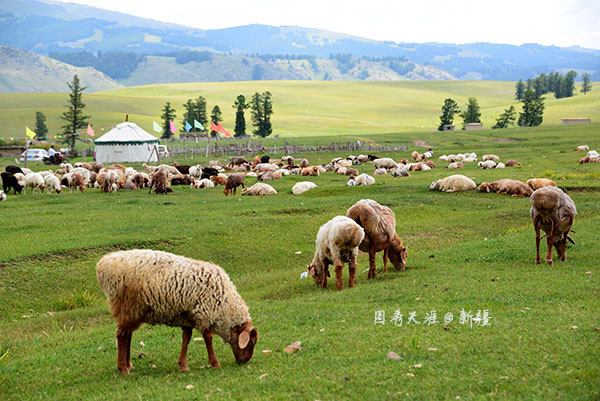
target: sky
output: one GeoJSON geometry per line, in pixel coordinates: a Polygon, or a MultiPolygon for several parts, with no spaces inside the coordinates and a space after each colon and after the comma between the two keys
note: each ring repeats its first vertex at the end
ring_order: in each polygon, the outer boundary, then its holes
{"type": "Polygon", "coordinates": [[[214,29],[251,24],[288,25],[315,28],[377,40],[400,42],[428,42],[461,43],[484,42],[514,44],[535,43],[565,47],[576,45],[600,50],[600,0],[415,0],[375,0],[363,1],[341,0],[241,0],[207,1],[172,0],[166,1],[144,0],[70,0],[69,2],[88,5],[166,22],[170,22],[202,29],[214,29]]]}

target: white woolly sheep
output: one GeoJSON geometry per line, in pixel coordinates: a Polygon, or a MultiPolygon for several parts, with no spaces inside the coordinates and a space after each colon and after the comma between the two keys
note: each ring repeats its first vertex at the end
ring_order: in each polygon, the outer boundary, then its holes
{"type": "Polygon", "coordinates": [[[314,188],[318,186],[312,182],[308,181],[303,181],[295,184],[292,189],[292,193],[295,195],[298,195],[309,190],[314,188]]]}
{"type": "Polygon", "coordinates": [[[35,188],[41,189],[40,190],[42,194],[44,191],[45,185],[43,177],[38,173],[30,173],[25,176],[25,180],[26,186],[31,188],[31,192],[33,195],[35,188]]]}
{"type": "Polygon", "coordinates": [[[587,145],[581,145],[577,147],[573,150],[576,151],[585,151],[589,150],[589,146],[587,145]]]}
{"type": "Polygon", "coordinates": [[[477,160],[477,158],[475,157],[467,157],[462,160],[463,163],[467,163],[476,162],[477,160]]]}
{"type": "Polygon", "coordinates": [[[191,184],[191,187],[197,189],[208,188],[212,188],[215,186],[214,182],[209,179],[205,178],[191,184]]]}
{"type": "Polygon", "coordinates": [[[384,168],[378,168],[380,169],[376,169],[373,174],[375,176],[385,175],[388,174],[388,170],[384,168]]]}
{"type": "Polygon", "coordinates": [[[242,195],[256,196],[260,196],[273,195],[278,193],[273,187],[268,184],[259,182],[248,188],[243,188],[242,195]]]}
{"type": "Polygon", "coordinates": [[[587,157],[593,158],[597,158],[600,157],[600,154],[595,150],[591,150],[587,153],[587,157]]]}
{"type": "Polygon", "coordinates": [[[402,167],[398,167],[397,169],[393,171],[391,175],[394,177],[409,177],[410,175],[408,171],[402,167]]]}
{"type": "Polygon", "coordinates": [[[485,161],[479,162],[477,166],[482,169],[492,169],[496,167],[496,162],[495,162],[492,160],[487,160],[485,161]]]}
{"type": "Polygon", "coordinates": [[[0,190],[0,201],[4,201],[8,198],[7,197],[3,190],[0,190]]]}
{"type": "Polygon", "coordinates": [[[474,181],[464,175],[456,174],[433,182],[428,189],[433,190],[437,190],[449,193],[459,191],[467,191],[476,188],[476,185],[474,181]]]}
{"type": "Polygon", "coordinates": [[[351,177],[348,181],[347,180],[346,186],[356,186],[357,184],[354,178],[351,177]]]}
{"type": "Polygon", "coordinates": [[[15,173],[14,176],[16,178],[17,182],[21,187],[25,188],[26,184],[25,175],[21,173],[15,173]]]}
{"type": "Polygon", "coordinates": [[[132,367],[130,360],[130,347],[132,334],[142,323],[159,324],[183,328],[182,347],[178,363],[181,371],[189,370],[187,362],[187,349],[194,328],[202,333],[207,347],[209,362],[213,368],[219,368],[220,364],[214,352],[212,344],[212,334],[216,333],[226,342],[230,344],[237,362],[244,363],[251,359],[258,336],[257,329],[253,326],[247,307],[227,274],[220,266],[207,262],[195,260],[164,252],[149,250],[131,250],[116,252],[106,255],[98,262],[96,270],[98,282],[108,300],[111,313],[117,325],[117,367],[121,374],[127,374],[132,367]]]}
{"type": "Polygon", "coordinates": [[[202,173],[202,169],[200,165],[194,165],[196,166],[191,166],[189,170],[189,175],[192,177],[197,178],[201,178],[202,173]]]}
{"type": "Polygon", "coordinates": [[[60,180],[56,176],[52,174],[49,174],[44,177],[45,186],[47,189],[49,194],[50,193],[55,193],[60,194],[62,187],[60,183],[60,180]]]}
{"type": "Polygon", "coordinates": [[[500,158],[496,155],[491,154],[487,154],[482,156],[482,160],[485,161],[489,160],[496,161],[496,162],[500,160],[500,158]]]}
{"type": "Polygon", "coordinates": [[[356,185],[363,186],[373,185],[375,182],[375,178],[364,173],[359,175],[355,178],[356,184],[356,185]]]}
{"type": "Polygon", "coordinates": [[[506,167],[504,163],[500,162],[498,162],[495,167],[497,169],[501,169],[506,167]]]}
{"type": "Polygon", "coordinates": [[[342,271],[345,262],[349,264],[349,278],[348,287],[354,287],[356,275],[358,247],[364,238],[364,230],[353,220],[345,216],[337,216],[321,226],[317,234],[316,243],[316,250],[311,264],[307,266],[308,272],[314,280],[317,285],[326,288],[329,274],[329,264],[334,264],[336,279],[336,289],[339,290],[343,289],[342,271]]]}
{"type": "Polygon", "coordinates": [[[392,169],[396,169],[398,166],[396,162],[393,159],[389,158],[378,158],[380,159],[376,159],[373,161],[375,169],[384,168],[389,170],[392,169]]]}
{"type": "Polygon", "coordinates": [[[443,155],[439,157],[438,160],[441,161],[449,161],[449,159],[448,155],[443,155]]]}
{"type": "Polygon", "coordinates": [[[464,168],[464,164],[462,162],[458,161],[456,162],[451,163],[446,167],[449,169],[455,169],[464,168]]]}

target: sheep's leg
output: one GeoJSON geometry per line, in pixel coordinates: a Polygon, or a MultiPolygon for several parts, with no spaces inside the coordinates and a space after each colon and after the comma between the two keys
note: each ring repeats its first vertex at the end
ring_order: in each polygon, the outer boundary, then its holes
{"type": "Polygon", "coordinates": [[[355,286],[356,277],[357,263],[356,255],[355,255],[350,259],[349,266],[349,278],[348,287],[351,288],[355,286]]]}
{"type": "Polygon", "coordinates": [[[534,217],[533,222],[535,230],[536,236],[536,264],[540,264],[541,263],[540,256],[540,229],[539,220],[534,217]]]}
{"type": "Polygon", "coordinates": [[[374,247],[372,247],[369,251],[369,264],[368,279],[375,278],[376,274],[376,268],[375,257],[376,253],[374,247]]]}
{"type": "Polygon", "coordinates": [[[388,252],[389,248],[385,248],[383,254],[383,260],[384,268],[383,272],[386,273],[387,273],[388,254],[388,252]]]}
{"type": "Polygon", "coordinates": [[[344,265],[342,261],[338,259],[335,263],[336,286],[337,291],[338,290],[342,290],[343,288],[343,267],[344,265]]]}
{"type": "Polygon", "coordinates": [[[554,240],[559,223],[555,218],[552,218],[551,223],[552,221],[552,226],[550,235],[547,236],[547,245],[548,249],[546,257],[546,261],[548,265],[553,265],[552,256],[552,248],[554,244],[554,240]]]}
{"type": "Polygon", "coordinates": [[[187,363],[187,353],[188,345],[190,341],[192,335],[193,329],[190,327],[182,327],[182,346],[181,351],[178,362],[181,372],[190,370],[187,363]]]}
{"type": "Polygon", "coordinates": [[[217,358],[213,348],[212,339],[212,330],[208,329],[207,329],[203,331],[203,337],[206,344],[208,354],[209,362],[212,367],[212,368],[216,369],[221,367],[221,365],[217,358]]]}
{"type": "Polygon", "coordinates": [[[134,369],[134,367],[131,362],[130,357],[131,351],[131,347],[132,333],[128,333],[126,339],[126,346],[127,344],[126,352],[126,356],[127,366],[129,370],[134,369]]]}
{"type": "Polygon", "coordinates": [[[129,374],[128,349],[130,345],[131,337],[131,333],[118,332],[117,337],[117,368],[122,375],[129,374]]]}

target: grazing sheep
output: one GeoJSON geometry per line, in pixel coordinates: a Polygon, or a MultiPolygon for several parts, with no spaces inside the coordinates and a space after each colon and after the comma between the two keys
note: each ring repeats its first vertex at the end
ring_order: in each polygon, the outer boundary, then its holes
{"type": "Polygon", "coordinates": [[[552,256],[552,246],[555,246],[559,257],[562,261],[566,261],[566,252],[567,240],[575,244],[568,234],[571,230],[576,213],[577,213],[575,204],[571,198],[559,188],[552,186],[546,186],[533,192],[530,199],[531,205],[531,213],[536,234],[536,264],[540,264],[540,255],[539,251],[540,239],[540,228],[544,231],[547,238],[547,249],[546,261],[549,265],[553,265],[552,256]]]}
{"type": "Polygon", "coordinates": [[[508,194],[516,197],[531,196],[532,190],[529,186],[522,182],[517,180],[507,179],[502,179],[490,183],[486,182],[479,185],[478,190],[482,192],[494,192],[500,194],[508,194]]]}
{"type": "Polygon", "coordinates": [[[309,166],[311,167],[306,167],[302,168],[301,173],[302,176],[319,176],[320,174],[320,169],[316,166],[309,166]]]}
{"type": "Polygon", "coordinates": [[[237,187],[241,185],[243,190],[245,188],[244,183],[244,178],[245,178],[244,174],[236,173],[235,173],[228,176],[224,191],[223,191],[226,197],[231,191],[234,195],[236,195],[237,187]]]}
{"type": "Polygon", "coordinates": [[[461,162],[452,162],[454,163],[450,163],[447,167],[449,169],[457,169],[464,168],[464,164],[461,162]]]}
{"type": "Polygon", "coordinates": [[[60,194],[61,190],[62,190],[62,186],[59,179],[55,175],[51,174],[44,176],[45,187],[47,188],[47,192],[50,193],[55,193],[60,194]]]}
{"type": "Polygon", "coordinates": [[[384,168],[388,170],[395,169],[399,166],[397,164],[393,159],[389,158],[380,158],[373,161],[375,169],[384,168]]]}
{"type": "Polygon", "coordinates": [[[162,170],[158,170],[151,175],[151,182],[149,188],[149,193],[151,193],[152,189],[155,188],[155,194],[168,194],[170,188],[167,187],[167,173],[162,170]]]}
{"type": "Polygon", "coordinates": [[[485,161],[489,160],[496,161],[496,162],[500,160],[500,158],[496,155],[491,154],[487,155],[483,155],[482,160],[485,161]]]}
{"type": "Polygon", "coordinates": [[[487,160],[485,161],[479,162],[477,166],[482,169],[492,169],[496,167],[496,162],[495,162],[492,160],[487,160]]]}
{"type": "Polygon", "coordinates": [[[15,165],[9,165],[5,167],[5,171],[14,175],[14,174],[19,173],[24,174],[23,170],[19,167],[15,165]]]}
{"type": "Polygon", "coordinates": [[[526,181],[526,184],[534,191],[540,188],[548,186],[552,186],[556,187],[558,185],[553,180],[540,178],[533,178],[535,179],[530,179],[526,181]]]}
{"type": "Polygon", "coordinates": [[[305,192],[309,190],[317,187],[317,185],[312,182],[308,181],[303,181],[295,184],[292,189],[292,193],[295,195],[298,195],[305,192]]]}
{"type": "Polygon", "coordinates": [[[356,184],[356,185],[361,186],[365,186],[372,185],[376,182],[375,181],[374,177],[370,176],[364,173],[359,175],[355,178],[356,184]]]}
{"type": "Polygon", "coordinates": [[[227,181],[227,177],[221,176],[222,175],[218,175],[216,176],[211,176],[210,179],[215,185],[215,186],[222,185],[226,185],[227,181]]]}
{"type": "Polygon", "coordinates": [[[84,180],[84,184],[87,185],[89,184],[91,174],[90,171],[84,168],[80,167],[76,167],[71,170],[71,173],[77,173],[81,175],[84,180]]]}
{"type": "Polygon", "coordinates": [[[178,362],[181,371],[189,370],[187,362],[187,348],[194,329],[201,331],[205,341],[210,365],[215,369],[221,366],[213,350],[212,341],[213,332],[218,335],[231,346],[237,363],[245,363],[251,359],[258,336],[257,330],[253,325],[246,305],[225,271],[219,266],[209,262],[195,260],[164,252],[138,249],[111,253],[103,257],[98,263],[96,268],[98,283],[107,297],[111,313],[117,325],[117,368],[123,376],[133,368],[130,361],[130,349],[132,334],[142,324],[163,324],[174,327],[181,327],[183,331],[181,351],[178,362]]]}
{"type": "Polygon", "coordinates": [[[150,181],[150,177],[145,173],[139,173],[135,175],[133,179],[133,183],[140,189],[149,186],[150,181]]]}
{"type": "Polygon", "coordinates": [[[302,159],[302,161],[300,163],[300,167],[303,168],[309,167],[310,165],[309,161],[306,159],[302,159]]]}
{"type": "MultiPolygon", "coordinates": [[[[2,179],[3,189],[4,193],[9,193],[12,187],[14,194],[21,193],[24,187],[24,186],[20,184],[15,176],[9,172],[2,172],[0,175],[2,179]]],[[[15,173],[18,174],[23,174],[19,173],[15,173]]]]}
{"type": "Polygon", "coordinates": [[[242,191],[242,195],[257,196],[261,196],[272,195],[277,194],[277,191],[271,186],[267,184],[259,182],[248,188],[244,188],[242,191]]]}
{"type": "Polygon", "coordinates": [[[0,202],[3,201],[4,201],[8,198],[7,197],[4,191],[0,190],[0,202]]]}
{"type": "MultiPolygon", "coordinates": [[[[373,174],[375,176],[385,175],[388,174],[388,170],[384,168],[378,168],[380,169],[376,169],[373,174]]],[[[395,171],[397,171],[396,169],[395,171]]]]}
{"type": "Polygon", "coordinates": [[[375,257],[377,252],[383,251],[384,273],[387,272],[387,267],[388,257],[397,270],[404,270],[407,256],[407,248],[402,246],[402,242],[395,229],[396,224],[394,212],[389,208],[369,199],[364,199],[357,202],[356,204],[349,208],[346,215],[364,228],[365,236],[359,247],[361,251],[369,253],[369,266],[368,279],[376,277],[375,257]]]}
{"type": "Polygon", "coordinates": [[[576,151],[585,151],[589,150],[589,146],[587,145],[581,145],[577,147],[573,150],[576,151]]]}
{"type": "Polygon", "coordinates": [[[320,227],[316,239],[316,249],[312,263],[307,266],[307,270],[318,286],[325,288],[327,287],[327,277],[330,276],[329,271],[329,264],[334,264],[336,279],[336,290],[343,290],[342,270],[345,262],[349,264],[349,278],[348,287],[355,287],[358,247],[363,240],[365,236],[364,230],[353,220],[345,216],[337,216],[332,219],[320,227]]]}
{"type": "Polygon", "coordinates": [[[435,181],[430,185],[429,190],[437,190],[448,193],[460,191],[466,191],[471,190],[477,187],[474,181],[463,175],[457,174],[435,181]]]}
{"type": "Polygon", "coordinates": [[[505,163],[506,167],[516,167],[521,165],[520,162],[517,161],[512,159],[510,159],[505,163]]]}
{"type": "Polygon", "coordinates": [[[210,179],[204,178],[203,179],[196,181],[195,182],[191,184],[191,187],[195,189],[212,188],[216,185],[210,179]]]}
{"type": "Polygon", "coordinates": [[[30,173],[25,176],[25,180],[26,186],[31,188],[31,193],[34,194],[34,192],[35,188],[36,188],[40,189],[41,193],[43,193],[45,188],[45,185],[43,177],[38,173],[30,173]]]}
{"type": "Polygon", "coordinates": [[[74,187],[77,191],[78,188],[81,193],[85,192],[86,186],[84,179],[84,178],[81,174],[77,172],[73,172],[72,174],[71,172],[71,178],[69,187],[71,194],[74,187]]]}

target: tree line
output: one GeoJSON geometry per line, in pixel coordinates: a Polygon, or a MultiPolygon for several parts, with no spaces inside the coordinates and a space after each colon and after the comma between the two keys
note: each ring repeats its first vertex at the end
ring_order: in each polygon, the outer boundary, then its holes
{"type": "MultiPolygon", "coordinates": [[[[536,98],[539,98],[545,94],[552,92],[557,99],[562,98],[571,97],[575,95],[575,80],[578,73],[572,70],[565,75],[557,72],[551,72],[548,74],[543,73],[534,78],[527,79],[525,82],[521,79],[516,83],[515,90],[515,99],[519,101],[523,99],[526,90],[534,92],[536,98]]],[[[590,73],[584,73],[582,76],[583,83],[582,84],[581,92],[585,94],[592,89],[590,73]]]]}

